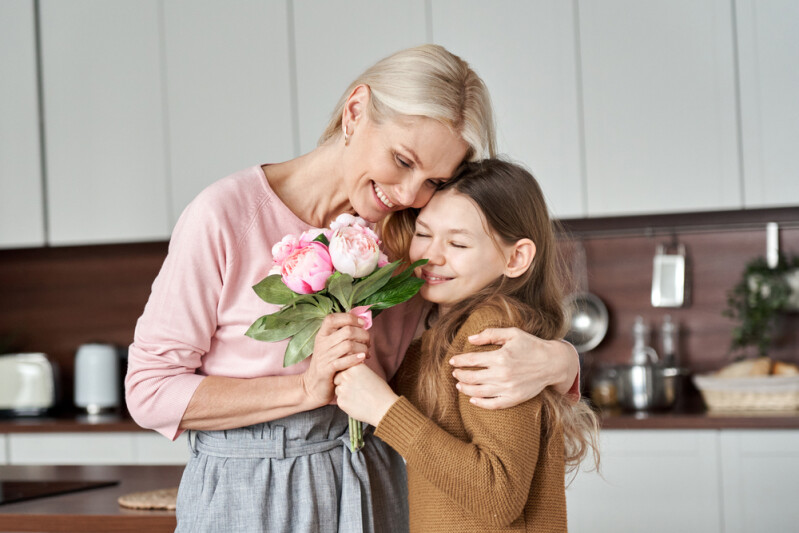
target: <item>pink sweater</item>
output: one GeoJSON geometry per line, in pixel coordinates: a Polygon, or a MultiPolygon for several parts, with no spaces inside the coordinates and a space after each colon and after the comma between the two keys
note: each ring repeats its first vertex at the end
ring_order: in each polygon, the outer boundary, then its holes
{"type": "MultiPolygon", "coordinates": [[[[206,375],[248,378],[302,373],[308,367],[308,360],[283,369],[282,360],[287,342],[269,343],[254,340],[244,335],[251,323],[260,316],[276,311],[279,307],[263,302],[251,288],[266,276],[272,264],[271,246],[288,233],[297,234],[312,228],[288,209],[272,191],[259,165],[228,176],[205,189],[184,211],[174,229],[165,261],[153,285],[150,297],[135,329],[134,341],[130,347],[127,375],[125,381],[127,406],[134,420],[143,427],[151,428],[174,440],[182,432],[178,426],[196,388],[206,375]]],[[[389,379],[395,373],[413,337],[423,309],[422,301],[415,300],[386,311],[376,318],[372,331],[373,345],[380,365],[389,379]]]]}

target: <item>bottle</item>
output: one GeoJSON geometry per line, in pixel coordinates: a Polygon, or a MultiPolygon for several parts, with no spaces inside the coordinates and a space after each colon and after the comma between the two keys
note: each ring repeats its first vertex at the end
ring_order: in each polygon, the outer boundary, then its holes
{"type": "Polygon", "coordinates": [[[637,315],[633,328],[633,338],[632,363],[636,365],[645,365],[657,362],[657,355],[654,349],[648,345],[648,339],[650,334],[650,330],[648,325],[644,323],[643,317],[637,315]]]}
{"type": "Polygon", "coordinates": [[[677,349],[679,341],[679,326],[672,320],[670,315],[666,315],[661,326],[662,361],[665,367],[676,367],[678,363],[677,358],[677,349]]]}

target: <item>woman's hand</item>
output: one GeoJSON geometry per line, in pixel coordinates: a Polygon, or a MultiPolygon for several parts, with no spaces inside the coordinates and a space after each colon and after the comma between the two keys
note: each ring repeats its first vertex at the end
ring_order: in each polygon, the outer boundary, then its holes
{"type": "Polygon", "coordinates": [[[357,365],[337,374],[334,380],[338,406],[350,416],[358,420],[366,422],[376,427],[391,406],[398,398],[386,381],[365,365],[357,365]]]}
{"type": "Polygon", "coordinates": [[[333,379],[336,373],[361,363],[366,359],[370,342],[370,334],[362,328],[362,319],[347,313],[337,313],[326,316],[315,340],[313,353],[310,357],[310,365],[301,377],[302,384],[305,394],[317,408],[329,404],[334,398],[334,390],[333,379]]]}
{"type": "Polygon", "coordinates": [[[453,374],[459,382],[457,386],[460,391],[472,397],[471,402],[477,406],[489,409],[499,409],[512,407],[538,395],[545,388],[551,385],[562,394],[569,392],[579,372],[579,361],[576,350],[569,344],[558,340],[546,341],[517,328],[491,328],[469,338],[470,343],[477,345],[501,345],[499,349],[489,352],[467,353],[454,356],[449,362],[456,368],[453,374]],[[482,370],[462,370],[457,367],[485,366],[482,370]]]}

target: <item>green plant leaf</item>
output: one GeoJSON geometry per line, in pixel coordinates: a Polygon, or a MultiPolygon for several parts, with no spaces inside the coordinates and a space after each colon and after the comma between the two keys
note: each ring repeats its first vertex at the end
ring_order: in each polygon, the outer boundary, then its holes
{"type": "Polygon", "coordinates": [[[418,278],[412,277],[406,279],[399,284],[389,288],[384,287],[358,304],[361,305],[371,305],[371,311],[386,309],[404,302],[413,297],[420,289],[425,282],[418,278]]]}
{"type": "Polygon", "coordinates": [[[280,305],[284,305],[292,303],[300,295],[291,290],[284,284],[280,275],[275,274],[266,277],[252,288],[261,299],[269,303],[280,305]]]}
{"type": "Polygon", "coordinates": [[[314,295],[316,300],[316,306],[320,313],[322,318],[332,312],[334,307],[334,303],[332,299],[326,295],[318,293],[314,295]]]}
{"type": "Polygon", "coordinates": [[[398,285],[403,282],[411,276],[416,267],[422,266],[428,262],[428,259],[421,259],[415,262],[414,262],[407,268],[397,275],[391,278],[384,288],[391,288],[398,285]]]}
{"type": "Polygon", "coordinates": [[[347,312],[352,308],[352,303],[351,299],[353,291],[353,278],[349,275],[336,271],[327,280],[326,285],[328,292],[337,299],[344,311],[347,312]]]}
{"type": "Polygon", "coordinates": [[[307,321],[297,333],[292,338],[287,347],[284,357],[283,366],[287,367],[297,363],[308,357],[313,351],[314,343],[316,335],[321,327],[323,319],[319,318],[307,321]]]}
{"type": "Polygon", "coordinates": [[[261,317],[254,322],[247,331],[245,335],[259,341],[274,342],[283,340],[294,335],[303,328],[305,324],[305,320],[292,321],[283,319],[275,314],[269,314],[261,317]]]}
{"type": "Polygon", "coordinates": [[[325,318],[323,317],[330,313],[323,308],[321,308],[315,303],[303,303],[293,306],[287,307],[273,314],[277,319],[286,321],[287,322],[303,321],[315,318],[325,318]]]}
{"type": "Polygon", "coordinates": [[[355,307],[360,305],[363,300],[376,292],[389,282],[394,271],[399,265],[400,261],[395,261],[380,268],[368,276],[361,279],[353,285],[353,291],[351,297],[351,301],[355,307]]]}
{"type": "Polygon", "coordinates": [[[324,245],[329,247],[329,241],[325,235],[324,233],[320,233],[313,241],[322,243],[324,245]]]}

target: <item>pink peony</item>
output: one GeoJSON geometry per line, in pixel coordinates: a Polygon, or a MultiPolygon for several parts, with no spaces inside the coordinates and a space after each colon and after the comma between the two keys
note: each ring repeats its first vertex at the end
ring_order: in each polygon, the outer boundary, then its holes
{"type": "Polygon", "coordinates": [[[370,329],[373,323],[372,312],[371,314],[370,306],[359,306],[350,310],[351,314],[364,320],[364,324],[363,329],[367,330],[370,329]]]}
{"type": "Polygon", "coordinates": [[[282,262],[282,279],[286,286],[298,294],[310,294],[324,289],[326,280],[334,272],[330,254],[326,246],[318,242],[311,242],[294,250],[282,262]]]}
{"type": "Polygon", "coordinates": [[[295,250],[300,246],[300,244],[296,236],[291,235],[287,235],[272,247],[273,264],[279,265],[295,250]]]}
{"type": "Polygon", "coordinates": [[[338,271],[348,274],[354,278],[360,278],[371,274],[376,268],[380,257],[379,240],[374,232],[366,226],[356,225],[336,229],[330,240],[330,254],[333,264],[338,271]]]}

